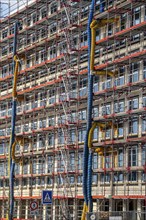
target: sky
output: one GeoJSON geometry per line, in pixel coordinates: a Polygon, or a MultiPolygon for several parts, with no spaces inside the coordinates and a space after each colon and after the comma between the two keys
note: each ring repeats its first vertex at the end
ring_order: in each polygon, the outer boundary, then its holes
{"type": "Polygon", "coordinates": [[[10,13],[11,14],[15,12],[19,6],[19,8],[20,8],[24,7],[27,3],[29,4],[33,2],[35,0],[0,0],[0,18],[2,18],[6,16],[10,13]],[[10,8],[9,7],[10,4],[10,8]],[[10,11],[8,10],[10,9],[10,11]]]}

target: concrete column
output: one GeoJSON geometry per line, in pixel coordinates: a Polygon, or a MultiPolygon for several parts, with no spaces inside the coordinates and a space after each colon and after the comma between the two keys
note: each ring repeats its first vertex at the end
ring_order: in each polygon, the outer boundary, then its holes
{"type": "MultiPolygon", "coordinates": [[[[114,195],[114,191],[113,182],[114,176],[113,172],[111,172],[110,177],[111,178],[110,185],[110,194],[111,196],[114,195]]],[[[112,160],[112,162],[113,162],[113,161],[112,160]]]]}
{"type": "Polygon", "coordinates": [[[113,207],[113,199],[109,199],[109,212],[112,212],[114,210],[113,207]]]}
{"type": "MultiPolygon", "coordinates": [[[[138,181],[138,192],[135,193],[139,195],[142,194],[142,177],[141,179],[142,175],[142,171],[137,171],[138,181]]],[[[140,160],[140,162],[141,162],[141,161],[140,160]]],[[[140,165],[139,164],[139,166],[140,166],[140,165]]]]}
{"type": "MultiPolygon", "coordinates": [[[[20,207],[19,202],[17,206],[18,207],[15,207],[17,215],[18,220],[21,216],[20,215],[20,207]]],[[[16,204],[17,204],[17,203],[16,202],[16,204]]],[[[15,213],[15,210],[14,211],[15,213]]]]}
{"type": "Polygon", "coordinates": [[[26,201],[26,205],[25,218],[28,219],[29,209],[29,204],[27,199],[26,201]]]}
{"type": "Polygon", "coordinates": [[[141,217],[141,213],[142,209],[140,208],[142,208],[141,204],[141,200],[139,198],[137,201],[137,220],[142,220],[141,217]]]}
{"type": "Polygon", "coordinates": [[[6,202],[4,201],[1,202],[1,206],[2,210],[1,208],[2,214],[3,219],[4,218],[6,207],[6,202]],[[5,208],[2,208],[3,207],[5,208]]]}
{"type": "Polygon", "coordinates": [[[127,208],[127,204],[128,200],[123,200],[123,220],[127,220],[126,214],[127,208]]]}
{"type": "Polygon", "coordinates": [[[112,198],[112,202],[111,206],[112,210],[110,211],[115,211],[116,207],[115,206],[115,202],[117,202],[113,199],[112,198]]]}
{"type": "Polygon", "coordinates": [[[96,209],[98,213],[100,210],[100,200],[98,199],[96,200],[97,208],[96,209]]]}
{"type": "Polygon", "coordinates": [[[99,218],[100,214],[100,200],[98,199],[97,198],[96,203],[97,205],[96,210],[98,218],[99,218]]]}
{"type": "Polygon", "coordinates": [[[123,212],[126,212],[127,210],[127,201],[129,200],[123,200],[123,212]]]}

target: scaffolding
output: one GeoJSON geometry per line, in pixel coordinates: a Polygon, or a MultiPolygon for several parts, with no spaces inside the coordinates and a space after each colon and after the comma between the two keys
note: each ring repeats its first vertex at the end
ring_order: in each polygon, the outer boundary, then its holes
{"type": "MultiPolygon", "coordinates": [[[[9,143],[11,132],[12,98],[13,58],[14,24],[18,22],[17,43],[17,58],[19,62],[19,69],[17,83],[17,108],[15,132],[18,140],[22,140],[23,144],[15,144],[15,159],[21,158],[21,163],[15,164],[14,185],[14,202],[13,219],[33,219],[48,220],[81,219],[84,200],[83,191],[83,151],[86,131],[88,91],[88,65],[87,22],[91,7],[91,1],[65,0],[47,1],[49,0],[25,1],[25,6],[18,0],[15,6],[9,5],[8,9],[0,15],[0,43],[1,47],[0,52],[0,219],[6,219],[9,205],[9,174],[8,169],[9,143]],[[41,200],[42,192],[46,189],[53,192],[53,205],[44,206],[41,200]],[[33,201],[37,202],[38,208],[37,213],[32,213],[30,208],[33,201]]],[[[93,206],[92,212],[96,214],[99,219],[108,219],[112,216],[122,215],[125,220],[130,217],[134,220],[144,220],[146,216],[146,122],[145,114],[146,108],[146,94],[145,89],[146,73],[146,41],[144,28],[146,27],[146,5],[144,0],[100,0],[95,0],[94,5],[94,11],[93,19],[98,22],[109,20],[113,21],[99,26],[96,30],[95,49],[93,74],[93,105],[90,122],[97,125],[92,134],[92,176],[91,185],[93,206]]]]}

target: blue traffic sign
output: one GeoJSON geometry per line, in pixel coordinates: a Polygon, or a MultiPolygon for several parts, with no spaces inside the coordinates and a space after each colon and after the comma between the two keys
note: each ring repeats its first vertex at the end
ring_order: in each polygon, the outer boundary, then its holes
{"type": "Polygon", "coordinates": [[[52,204],[52,191],[48,190],[43,190],[42,193],[42,203],[43,205],[52,204]]]}

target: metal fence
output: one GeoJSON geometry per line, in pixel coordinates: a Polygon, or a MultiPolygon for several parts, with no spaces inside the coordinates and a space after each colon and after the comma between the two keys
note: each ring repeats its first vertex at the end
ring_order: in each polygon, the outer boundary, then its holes
{"type": "Polygon", "coordinates": [[[144,212],[138,212],[134,211],[124,212],[123,211],[119,212],[106,212],[102,211],[100,212],[92,213],[88,213],[87,216],[87,220],[146,220],[146,211],[144,212]]]}

